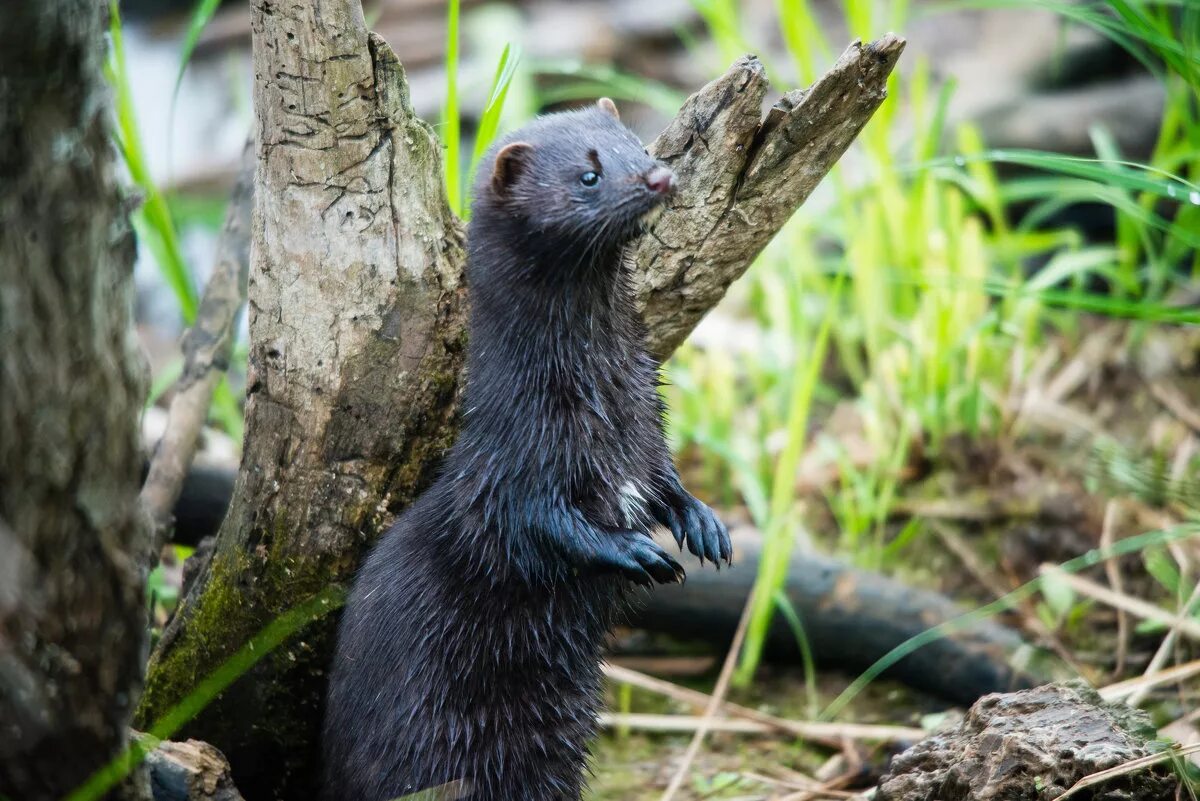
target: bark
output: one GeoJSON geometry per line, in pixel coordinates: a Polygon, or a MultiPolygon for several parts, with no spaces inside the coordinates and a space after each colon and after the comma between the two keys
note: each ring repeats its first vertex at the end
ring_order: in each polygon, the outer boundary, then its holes
{"type": "Polygon", "coordinates": [[[16,800],[59,799],[85,781],[124,748],[144,655],[144,586],[138,562],[148,542],[146,521],[137,504],[141,460],[136,425],[145,388],[143,371],[133,343],[131,318],[133,238],[114,180],[107,88],[102,80],[104,6],[85,0],[48,1],[10,5],[0,35],[0,334],[0,657],[0,796],[16,800]]]}
{"type": "MultiPolygon", "coordinates": [[[[249,294],[250,345],[245,453],[231,505],[208,564],[184,599],[153,657],[139,719],[145,727],[164,714],[267,623],[330,585],[345,585],[369,541],[429,482],[440,454],[451,441],[464,352],[463,228],[448,209],[443,188],[440,146],[432,129],[413,114],[402,67],[386,43],[367,31],[358,1],[285,4],[255,0],[252,10],[258,157],[249,294]]],[[[852,46],[822,88],[794,97],[761,121],[766,80],[759,62],[747,57],[691,99],[655,148],[683,174],[681,192],[636,257],[656,349],[664,354],[692,327],[777,230],[884,98],[884,82],[904,43],[890,36],[869,47],[852,46]]],[[[246,798],[309,798],[316,779],[316,741],[334,620],[318,621],[265,657],[188,726],[186,732],[224,750],[246,798]]]]}
{"type": "Polygon", "coordinates": [[[874,797],[880,801],[1035,801],[1070,797],[1132,801],[1170,801],[1184,796],[1180,781],[1146,712],[1118,703],[1105,703],[1097,692],[1080,679],[1066,684],[1042,686],[1013,693],[987,695],[972,706],[962,723],[932,735],[893,759],[874,797]]]}
{"type": "Polygon", "coordinates": [[[182,742],[161,741],[155,744],[148,739],[146,746],[149,750],[145,759],[154,801],[245,801],[231,779],[229,764],[222,753],[209,744],[193,740],[182,742]]]}

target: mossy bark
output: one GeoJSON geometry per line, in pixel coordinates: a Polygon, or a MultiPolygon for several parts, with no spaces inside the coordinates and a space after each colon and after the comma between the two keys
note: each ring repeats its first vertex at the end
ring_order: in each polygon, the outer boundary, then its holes
{"type": "MultiPolygon", "coordinates": [[[[196,580],[152,658],[138,723],[149,727],[280,614],[349,579],[368,543],[429,481],[452,436],[465,344],[464,229],[446,206],[438,138],[412,111],[402,67],[384,41],[368,32],[357,0],[288,3],[258,0],[252,3],[257,157],[249,295],[250,347],[244,454],[235,492],[210,562],[196,580]]],[[[868,47],[854,45],[827,77],[820,108],[810,107],[799,93],[761,119],[766,80],[758,61],[747,57],[691,99],[656,148],[681,174],[681,191],[634,257],[655,350],[667,354],[745,268],[829,168],[885,96],[884,85],[904,43],[890,36],[868,47]],[[772,170],[756,170],[759,153],[771,157],[772,170]],[[805,129],[788,122],[817,119],[805,129]],[[791,179],[801,162],[805,175],[791,179]]],[[[334,622],[332,614],[314,622],[260,662],[187,726],[186,734],[214,743],[229,757],[238,785],[249,799],[312,797],[317,781],[317,735],[334,622]]]]}
{"type": "MultiPolygon", "coordinates": [[[[136,430],[146,383],[131,332],[133,236],[114,178],[108,91],[102,76],[106,6],[89,0],[47,0],[8,5],[0,32],[0,340],[0,798],[58,801],[121,753],[140,682],[145,643],[144,580],[139,569],[148,543],[148,521],[139,511],[137,497],[142,459],[136,430]]],[[[137,797],[130,787],[111,797],[137,797]]]]}

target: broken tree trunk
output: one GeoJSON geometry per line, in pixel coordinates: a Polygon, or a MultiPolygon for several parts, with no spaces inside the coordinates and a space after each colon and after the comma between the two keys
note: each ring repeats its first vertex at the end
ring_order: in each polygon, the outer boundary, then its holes
{"type": "MultiPolygon", "coordinates": [[[[142,461],[137,426],[145,390],[144,375],[131,331],[133,236],[114,176],[107,87],[102,76],[106,6],[87,0],[50,0],[9,5],[0,34],[0,329],[0,799],[59,801],[122,752],[141,677],[145,628],[142,563],[149,532],[136,500],[142,461]]],[[[131,787],[119,797],[137,797],[131,787]]]]}
{"type": "MultiPolygon", "coordinates": [[[[357,0],[283,4],[256,0],[252,11],[258,158],[249,295],[251,335],[244,454],[235,492],[212,557],[184,600],[152,658],[139,721],[149,727],[275,617],[348,580],[368,544],[429,481],[441,453],[451,441],[464,352],[466,307],[462,224],[448,210],[443,184],[440,145],[431,127],[414,116],[402,67],[385,42],[368,32],[357,0]]],[[[904,44],[890,35],[867,46],[855,44],[813,88],[787,96],[761,119],[767,83],[761,64],[749,56],[691,98],[652,149],[680,175],[680,192],[635,255],[637,279],[655,351],[665,356],[715,303],[833,164],[885,97],[885,82],[904,44]]],[[[326,667],[335,623],[327,616],[267,655],[187,726],[186,733],[216,744],[229,757],[238,785],[248,798],[311,798],[326,667]]]]}

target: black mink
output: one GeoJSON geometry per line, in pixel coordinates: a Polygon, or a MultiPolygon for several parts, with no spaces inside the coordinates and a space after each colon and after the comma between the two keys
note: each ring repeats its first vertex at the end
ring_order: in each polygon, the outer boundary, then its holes
{"type": "Polygon", "coordinates": [[[664,440],[657,364],[648,354],[621,253],[675,187],[672,171],[649,156],[606,98],[595,107],[546,116],[499,141],[486,156],[474,189],[467,275],[471,301],[469,348],[461,434],[446,456],[439,478],[387,531],[362,565],[343,615],[331,674],[323,742],[327,800],[380,801],[451,783],[473,801],[560,801],[580,798],[600,699],[601,646],[635,584],[677,582],[685,571],[649,534],[659,524],[702,560],[729,562],[732,551],[726,530],[710,509],[683,489],[664,440]]]}

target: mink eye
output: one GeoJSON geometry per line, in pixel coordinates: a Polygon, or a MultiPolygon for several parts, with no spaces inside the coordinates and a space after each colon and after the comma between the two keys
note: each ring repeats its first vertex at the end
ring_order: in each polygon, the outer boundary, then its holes
{"type": "Polygon", "coordinates": [[[584,172],[580,177],[580,181],[584,186],[593,187],[599,183],[600,179],[600,175],[593,171],[584,172]]]}

